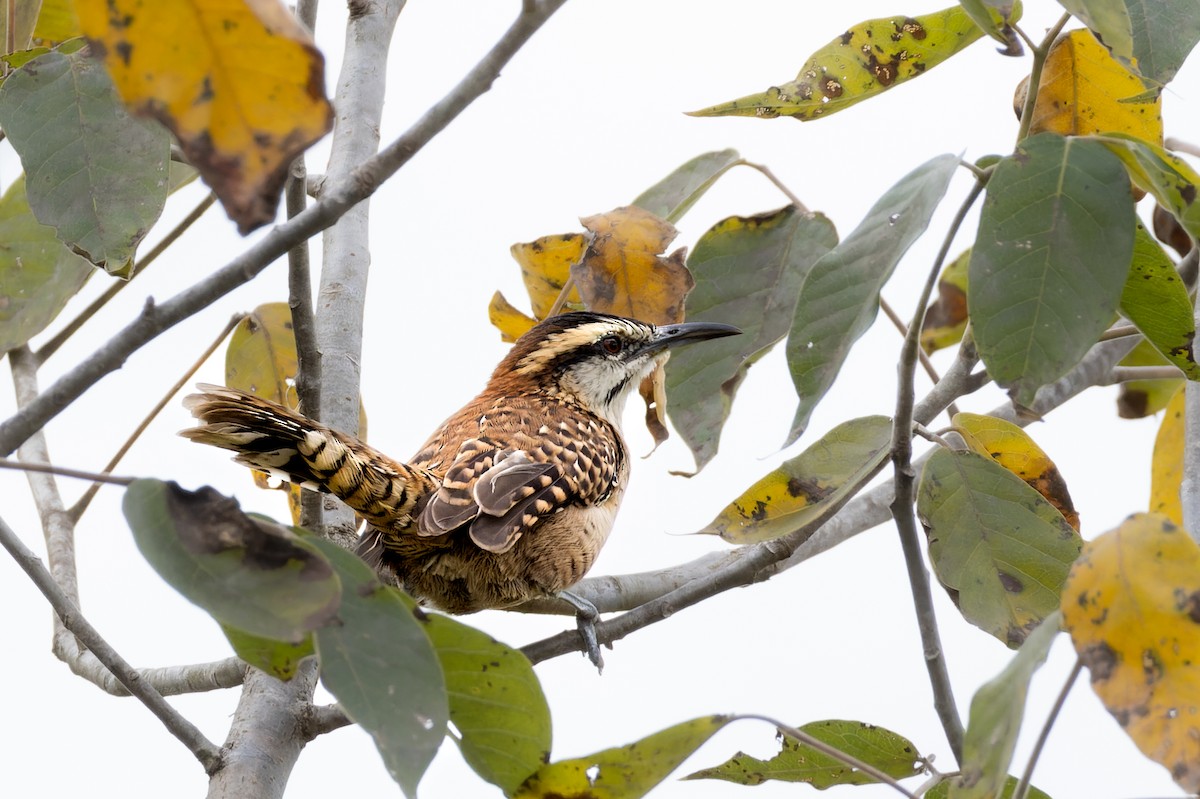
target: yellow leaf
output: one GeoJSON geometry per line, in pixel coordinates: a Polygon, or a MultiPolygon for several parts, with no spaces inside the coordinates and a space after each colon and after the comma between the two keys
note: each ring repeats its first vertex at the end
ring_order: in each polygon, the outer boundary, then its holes
{"type": "Polygon", "coordinates": [[[1181,385],[1168,404],[1159,430],[1156,437],[1153,454],[1151,472],[1150,511],[1163,514],[1177,524],[1182,524],[1182,510],[1180,493],[1183,471],[1185,432],[1185,390],[1181,385]]]}
{"type": "Polygon", "coordinates": [[[890,452],[892,424],[888,417],[870,416],[848,421],[837,426],[799,455],[785,462],[753,484],[724,509],[701,533],[717,534],[727,541],[738,544],[754,543],[779,537],[820,519],[844,502],[850,491],[882,466],[890,452]]]}
{"type": "Polygon", "coordinates": [[[670,223],[636,206],[626,206],[607,213],[583,218],[580,222],[592,233],[582,260],[570,269],[581,296],[589,310],[618,315],[657,324],[682,323],[684,316],[684,299],[695,283],[683,262],[685,252],[682,248],[664,259],[661,254],[678,233],[670,223]]]}
{"type": "Polygon", "coordinates": [[[324,94],[324,61],[308,33],[278,0],[161,0],[153,5],[139,0],[75,0],[80,23],[96,54],[102,57],[124,101],[136,112],[155,117],[174,133],[189,160],[221,200],[226,211],[244,234],[274,219],[280,192],[293,158],[331,129],[332,109],[324,94]]]}
{"type": "Polygon", "coordinates": [[[951,346],[961,341],[968,320],[967,295],[967,278],[971,250],[967,249],[943,269],[938,281],[938,297],[927,310],[921,330],[921,345],[927,354],[951,346]]]}
{"type": "Polygon", "coordinates": [[[995,417],[968,413],[957,413],[951,423],[974,452],[991,458],[1031,486],[1058,510],[1077,532],[1080,528],[1079,515],[1075,510],[1065,482],[1051,459],[1019,426],[995,417]]]}
{"type": "Polygon", "coordinates": [[[732,719],[726,716],[713,716],[694,719],[663,730],[624,747],[608,749],[589,756],[546,764],[527,779],[514,795],[515,799],[638,799],[646,794],[715,733],[732,719]]]}
{"type": "Polygon", "coordinates": [[[1064,135],[1082,135],[1107,132],[1123,132],[1148,142],[1161,144],[1163,139],[1160,98],[1138,102],[1129,102],[1128,98],[1146,94],[1141,80],[1122,66],[1087,29],[1079,29],[1068,33],[1055,42],[1044,66],[1030,130],[1031,135],[1048,130],[1064,135]]]}
{"type": "MultiPolygon", "coordinates": [[[[693,116],[714,116],[733,115],[767,118],[790,116],[806,121],[839,111],[919,75],[945,60],[981,37],[983,33],[959,4],[940,11],[916,17],[901,16],[869,20],[854,26],[814,53],[804,65],[794,81],[770,88],[764,92],[694,112],[693,116]]],[[[1014,6],[1011,19],[1014,23],[1020,16],[1019,6],[1014,6]]],[[[995,9],[989,9],[995,20],[1003,22],[995,9]]]]}
{"type": "Polygon", "coordinates": [[[81,35],[79,22],[71,0],[42,0],[40,10],[33,33],[34,42],[48,46],[52,46],[81,35]]]}
{"type": "Polygon", "coordinates": [[[1093,689],[1143,753],[1168,769],[1173,779],[1190,794],[1200,791],[1200,549],[1187,532],[1157,514],[1136,514],[1116,528],[1087,543],[1069,575],[1062,596],[1063,617],[1079,657],[1090,670],[1093,689]]]}
{"type": "Polygon", "coordinates": [[[509,343],[514,342],[538,322],[512,306],[500,291],[496,291],[493,296],[488,309],[490,322],[500,331],[502,340],[509,343]]]}
{"type": "MultiPolygon", "coordinates": [[[[546,319],[560,294],[570,274],[571,267],[580,260],[586,247],[585,236],[579,232],[544,236],[532,242],[513,244],[510,252],[521,268],[523,280],[530,298],[534,318],[539,321],[546,319]]],[[[577,308],[583,307],[577,291],[572,291],[565,305],[577,308]]]]}
{"type": "Polygon", "coordinates": [[[226,386],[240,389],[293,409],[299,407],[294,385],[299,366],[291,314],[287,302],[261,304],[237,325],[231,337],[226,354],[226,386]]]}

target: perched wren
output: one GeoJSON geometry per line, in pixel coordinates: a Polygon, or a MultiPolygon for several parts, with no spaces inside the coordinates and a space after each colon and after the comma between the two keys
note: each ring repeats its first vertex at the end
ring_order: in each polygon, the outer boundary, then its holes
{"type": "Polygon", "coordinates": [[[595,607],[565,591],[587,573],[609,534],[628,479],[630,458],[620,430],[625,400],[673,346],[740,333],[734,326],[699,322],[660,326],[599,313],[577,312],[549,318],[521,337],[499,364],[482,392],[443,423],[413,458],[400,463],[351,436],[334,431],[281,406],[237,390],[208,386],[184,401],[202,425],[182,432],[187,439],[237,451],[236,461],[308,488],[335,494],[368,523],[357,551],[374,568],[394,572],[403,587],[421,602],[454,614],[508,607],[539,597],[560,595],[580,611],[581,631],[594,662],[600,655],[588,623],[596,617],[595,607]]]}

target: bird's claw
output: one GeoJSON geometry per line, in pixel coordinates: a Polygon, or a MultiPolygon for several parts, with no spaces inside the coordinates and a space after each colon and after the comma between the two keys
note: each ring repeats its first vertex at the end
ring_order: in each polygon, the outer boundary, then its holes
{"type": "Polygon", "coordinates": [[[558,595],[576,610],[576,618],[578,630],[584,644],[585,652],[589,659],[600,673],[603,669],[603,658],[601,654],[596,627],[596,622],[600,620],[600,613],[593,603],[571,592],[563,591],[558,595]]]}

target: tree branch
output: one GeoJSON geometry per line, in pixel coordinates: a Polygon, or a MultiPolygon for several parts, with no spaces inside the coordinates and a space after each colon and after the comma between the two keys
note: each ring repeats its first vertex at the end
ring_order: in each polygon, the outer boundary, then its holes
{"type": "Polygon", "coordinates": [[[66,373],[38,397],[0,425],[0,456],[8,455],[104,376],[120,368],[130,355],[168,329],[205,308],[219,298],[252,279],[286,251],[336,222],[348,209],[370,195],[479,96],[489,89],[500,70],[566,0],[544,0],[528,4],[532,10],[524,11],[492,49],[449,94],[431,108],[419,121],[372,159],[358,167],[350,178],[328,187],[317,202],[291,220],[279,226],[219,270],[158,306],[149,300],[139,316],[94,353],[66,373]]]}
{"type": "MultiPolygon", "coordinates": [[[[50,472],[33,471],[25,463],[32,496],[40,516],[46,541],[51,579],[70,603],[76,607],[80,605],[74,550],[75,521],[66,510],[56,483],[50,472]]],[[[192,693],[236,686],[242,682],[245,666],[238,658],[228,658],[221,661],[192,665],[141,669],[136,672],[138,679],[162,695],[192,693]]],[[[51,651],[75,673],[113,696],[126,696],[130,693],[117,676],[72,634],[56,616],[51,651]]],[[[9,353],[18,405],[37,395],[36,358],[25,346],[9,353]]],[[[21,449],[20,458],[39,464],[51,463],[44,433],[38,432],[21,449]]]]}
{"type": "MultiPolygon", "coordinates": [[[[603,613],[627,611],[624,615],[597,623],[598,637],[604,644],[661,620],[690,603],[675,601],[694,595],[702,597],[770,578],[888,520],[895,487],[887,483],[856,496],[789,555],[785,551],[763,557],[762,549],[777,542],[766,542],[723,552],[711,553],[690,562],[659,571],[630,575],[587,578],[572,588],[572,592],[594,604],[603,613]],[[767,565],[756,571],[739,569],[742,560],[765,560],[767,565]],[[728,579],[733,571],[740,579],[728,579]],[[629,618],[634,611],[641,611],[638,616],[629,618]]],[[[1128,339],[1096,345],[1069,374],[1038,391],[1032,408],[1038,414],[1048,413],[1088,387],[1101,384],[1105,376],[1133,344],[1128,339]]],[[[979,388],[986,380],[984,375],[971,373],[976,358],[968,335],[955,363],[924,399],[915,406],[913,416],[919,422],[926,425],[955,399],[979,388]]],[[[521,648],[525,654],[538,662],[582,649],[580,635],[573,629],[521,648]]],[[[539,601],[523,604],[520,611],[562,614],[566,612],[561,601],[539,601]]],[[[1018,417],[1010,402],[991,410],[990,414],[1025,427],[1034,417],[1018,417]]],[[[917,458],[912,465],[919,470],[929,454],[917,458]]]]}
{"type": "Polygon", "coordinates": [[[1013,799],[1023,799],[1027,796],[1031,781],[1032,774],[1052,728],[1063,706],[1070,691],[1083,668],[1082,660],[1077,659],[1056,699],[1039,734],[1026,766],[1012,794],[1013,799]]]}
{"type": "Polygon", "coordinates": [[[961,763],[964,728],[954,699],[934,609],[930,579],[923,557],[923,536],[918,528],[913,507],[915,499],[917,473],[912,464],[912,444],[915,402],[915,371],[920,351],[920,334],[926,309],[952,242],[968,212],[983,191],[985,183],[977,180],[959,208],[946,233],[919,297],[912,324],[907,327],[900,358],[896,408],[893,421],[892,456],[894,471],[894,496],[889,508],[899,535],[904,555],[936,711],[956,760],[961,763]]]}
{"type": "Polygon", "coordinates": [[[115,677],[131,694],[137,698],[162,722],[169,732],[184,744],[210,773],[220,765],[220,752],[199,730],[167,703],[163,696],[118,654],[83,616],[77,606],[58,585],[51,574],[31,550],[24,545],[3,519],[0,519],[0,542],[48,600],[65,629],[70,631],[115,677]]]}

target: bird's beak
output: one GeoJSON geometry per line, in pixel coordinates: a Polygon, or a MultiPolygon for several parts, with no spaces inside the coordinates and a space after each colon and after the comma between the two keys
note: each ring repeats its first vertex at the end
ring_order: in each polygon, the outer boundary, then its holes
{"type": "Polygon", "coordinates": [[[706,322],[686,322],[678,324],[661,326],[657,327],[653,338],[644,350],[653,353],[670,348],[694,342],[740,334],[741,330],[734,326],[720,323],[706,322]]]}

